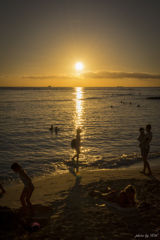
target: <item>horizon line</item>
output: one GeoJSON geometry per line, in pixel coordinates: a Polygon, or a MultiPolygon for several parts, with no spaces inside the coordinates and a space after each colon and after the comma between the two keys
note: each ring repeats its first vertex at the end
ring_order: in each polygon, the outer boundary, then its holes
{"type": "Polygon", "coordinates": [[[47,89],[54,88],[75,88],[79,87],[84,88],[160,88],[160,86],[109,86],[111,87],[103,86],[90,86],[86,87],[85,85],[85,87],[79,86],[75,87],[67,86],[52,86],[54,87],[50,86],[0,86],[0,88],[49,88],[47,89]]]}

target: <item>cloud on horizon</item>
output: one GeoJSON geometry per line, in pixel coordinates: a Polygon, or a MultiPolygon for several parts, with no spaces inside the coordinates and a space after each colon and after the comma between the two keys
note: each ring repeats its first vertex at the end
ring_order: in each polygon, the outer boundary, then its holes
{"type": "Polygon", "coordinates": [[[98,71],[94,72],[88,71],[89,72],[85,72],[77,74],[65,74],[47,75],[37,75],[19,76],[0,76],[2,77],[9,78],[13,78],[32,79],[68,79],[83,78],[106,79],[121,79],[125,78],[132,79],[156,79],[160,80],[160,75],[151,74],[147,73],[129,72],[122,72],[114,71],[116,72],[104,71],[98,71]]]}
{"type": "Polygon", "coordinates": [[[18,76],[2,76],[0,77],[9,78],[14,78],[29,79],[69,79],[74,78],[74,79],[78,77],[78,75],[68,74],[59,74],[55,75],[30,75],[26,76],[28,75],[24,76],[26,75],[18,76]]]}
{"type": "Polygon", "coordinates": [[[160,75],[156,75],[145,73],[139,73],[129,72],[131,73],[125,72],[118,72],[114,71],[116,72],[102,71],[98,71],[96,72],[87,72],[80,74],[80,76],[90,78],[110,78],[119,79],[126,78],[143,79],[160,79],[160,75]]]}

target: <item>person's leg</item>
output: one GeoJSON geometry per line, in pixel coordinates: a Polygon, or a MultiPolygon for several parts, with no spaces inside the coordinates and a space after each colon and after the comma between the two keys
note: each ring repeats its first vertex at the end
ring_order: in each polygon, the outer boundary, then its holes
{"type": "Polygon", "coordinates": [[[143,159],[144,165],[143,173],[145,173],[147,167],[148,171],[148,174],[151,175],[152,175],[151,169],[149,164],[147,160],[148,155],[149,151],[149,149],[146,149],[143,154],[142,159],[143,159]]]}
{"type": "Polygon", "coordinates": [[[145,173],[147,165],[146,167],[146,161],[147,161],[146,157],[143,156],[142,158],[143,162],[143,167],[144,165],[143,170],[142,172],[145,173]]]}
{"type": "Polygon", "coordinates": [[[111,193],[109,192],[113,191],[110,187],[106,187],[105,190],[106,193],[111,193]]]}
{"type": "Polygon", "coordinates": [[[94,190],[89,193],[89,195],[93,197],[96,197],[101,198],[102,194],[101,192],[94,190]]]}
{"type": "Polygon", "coordinates": [[[78,163],[80,151],[78,147],[76,150],[77,155],[76,153],[77,160],[77,164],[78,163]]]}
{"type": "Polygon", "coordinates": [[[26,208],[25,200],[24,200],[26,196],[26,188],[24,188],[21,195],[20,199],[22,206],[24,215],[25,214],[27,213],[26,208]]]}
{"type": "Polygon", "coordinates": [[[3,187],[1,183],[0,184],[0,188],[2,191],[0,194],[2,194],[6,192],[3,187]]]}
{"type": "Polygon", "coordinates": [[[78,166],[79,154],[77,154],[77,159],[76,166],[76,170],[78,173],[79,166],[78,166]]]}
{"type": "Polygon", "coordinates": [[[73,158],[72,156],[72,160],[74,161],[74,158],[78,156],[77,155],[76,153],[73,158]]]}
{"type": "Polygon", "coordinates": [[[141,172],[139,172],[145,174],[146,168],[146,162],[147,158],[146,160],[146,156],[145,152],[146,154],[145,149],[141,148],[141,152],[143,164],[143,171],[141,172]]]}
{"type": "Polygon", "coordinates": [[[78,165],[79,155],[80,151],[78,147],[76,150],[77,154],[74,156],[77,157],[76,166],[76,170],[78,173],[79,166],[78,165]]]}
{"type": "Polygon", "coordinates": [[[34,215],[34,212],[32,202],[31,204],[30,199],[34,190],[34,187],[30,188],[32,189],[27,190],[26,197],[26,202],[30,210],[32,215],[34,215]]]}
{"type": "Polygon", "coordinates": [[[145,165],[145,166],[148,170],[148,175],[152,175],[151,169],[149,164],[146,158],[145,165]]]}

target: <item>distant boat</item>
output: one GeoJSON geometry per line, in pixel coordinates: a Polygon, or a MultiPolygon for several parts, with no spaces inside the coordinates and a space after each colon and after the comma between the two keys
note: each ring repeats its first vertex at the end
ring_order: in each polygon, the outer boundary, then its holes
{"type": "Polygon", "coordinates": [[[50,85],[47,87],[52,87],[50,85]]]}

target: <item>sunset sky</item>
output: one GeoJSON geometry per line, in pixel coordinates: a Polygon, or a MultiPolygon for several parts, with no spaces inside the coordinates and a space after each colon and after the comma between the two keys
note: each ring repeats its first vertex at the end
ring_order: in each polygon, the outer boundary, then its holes
{"type": "Polygon", "coordinates": [[[2,0],[0,6],[0,30],[1,34],[0,41],[0,86],[46,87],[50,85],[53,87],[113,87],[119,86],[136,87],[145,87],[160,86],[160,0],[55,0],[2,0]],[[80,71],[75,68],[77,62],[82,63],[84,67],[80,71]]]}

